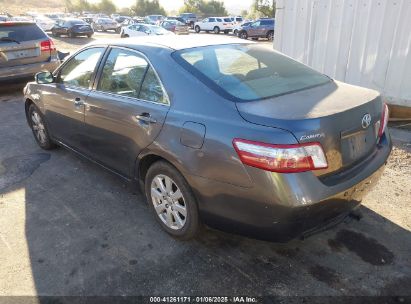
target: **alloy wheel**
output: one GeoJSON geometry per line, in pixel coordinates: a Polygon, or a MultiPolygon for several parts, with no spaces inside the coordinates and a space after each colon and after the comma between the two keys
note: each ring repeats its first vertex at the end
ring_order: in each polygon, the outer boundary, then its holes
{"type": "Polygon", "coordinates": [[[175,182],[168,176],[161,174],[154,177],[151,183],[151,199],[155,210],[161,221],[169,228],[175,230],[183,229],[187,219],[187,210],[185,200],[181,191],[175,182]]]}
{"type": "Polygon", "coordinates": [[[38,111],[33,111],[31,116],[32,126],[34,132],[36,137],[41,144],[45,144],[47,141],[47,135],[46,133],[44,124],[41,117],[37,112],[38,111]]]}

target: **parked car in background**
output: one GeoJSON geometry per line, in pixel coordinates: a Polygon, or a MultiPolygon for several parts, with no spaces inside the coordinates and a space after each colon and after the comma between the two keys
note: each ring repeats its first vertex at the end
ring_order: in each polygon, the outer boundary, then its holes
{"type": "Polygon", "coordinates": [[[145,17],[150,21],[150,23],[157,25],[159,25],[161,21],[162,21],[166,18],[162,15],[149,15],[145,17]]]}
{"type": "Polygon", "coordinates": [[[94,18],[92,17],[81,17],[80,19],[84,20],[85,22],[91,25],[94,21],[94,18]]]}
{"type": "Polygon", "coordinates": [[[205,39],[199,35],[192,37],[148,37],[144,39],[124,40],[111,45],[97,42],[78,51],[53,73],[41,73],[24,89],[25,111],[28,124],[38,145],[47,151],[58,146],[66,147],[141,186],[154,217],[166,232],[177,238],[188,239],[195,236],[202,223],[232,232],[269,240],[284,241],[320,230],[342,221],[361,201],[380,179],[393,146],[387,129],[388,109],[378,92],[336,81],[272,49],[247,41],[228,38],[205,39]]]}
{"type": "Polygon", "coordinates": [[[186,24],[184,19],[180,17],[174,16],[170,16],[166,17],[163,21],[176,20],[184,24],[186,24]]]}
{"type": "Polygon", "coordinates": [[[116,18],[120,17],[120,14],[113,13],[115,14],[111,14],[110,17],[110,18],[115,20],[116,18]]]}
{"type": "Polygon", "coordinates": [[[4,22],[8,21],[9,17],[6,15],[0,15],[0,22],[4,22]]]}
{"type": "Polygon", "coordinates": [[[160,26],[167,30],[172,32],[178,35],[188,35],[189,33],[189,26],[177,20],[165,20],[160,23],[160,26]]]}
{"type": "Polygon", "coordinates": [[[124,27],[135,24],[141,24],[145,23],[145,20],[142,18],[135,17],[131,18],[128,18],[124,20],[120,25],[119,23],[116,29],[116,33],[121,33],[121,29],[124,27]]]}
{"type": "Polygon", "coordinates": [[[234,24],[240,24],[244,21],[242,16],[231,16],[229,17],[234,24]]]}
{"type": "Polygon", "coordinates": [[[184,22],[188,25],[193,29],[194,29],[194,25],[198,20],[196,14],[192,13],[183,13],[179,16],[184,20],[184,22]]]}
{"type": "Polygon", "coordinates": [[[127,26],[122,28],[121,35],[122,38],[135,37],[151,35],[153,36],[160,35],[174,35],[174,33],[167,30],[159,26],[148,24],[132,24],[134,25],[127,26]]]}
{"type": "Polygon", "coordinates": [[[64,18],[64,14],[62,13],[47,13],[49,14],[45,14],[45,16],[55,21],[58,21],[56,20],[60,19],[64,18]]]}
{"type": "Polygon", "coordinates": [[[201,31],[212,31],[216,34],[219,34],[221,30],[222,31],[226,34],[233,30],[234,25],[230,18],[228,17],[208,17],[210,18],[206,18],[199,22],[196,22],[194,26],[195,32],[198,33],[201,31]]]}
{"type": "Polygon", "coordinates": [[[39,26],[41,28],[45,31],[51,31],[51,30],[54,26],[55,25],[55,21],[45,16],[42,16],[40,15],[36,17],[35,16],[34,20],[39,26]]]}
{"type": "Polygon", "coordinates": [[[120,24],[125,21],[125,20],[131,18],[127,16],[119,16],[115,18],[112,18],[119,24],[120,24]]]}
{"type": "Polygon", "coordinates": [[[58,37],[62,35],[66,35],[72,38],[79,36],[87,36],[89,39],[94,33],[92,27],[86,22],[84,20],[78,19],[64,18],[66,19],[59,19],[51,30],[53,36],[58,37]]]}
{"type": "Polygon", "coordinates": [[[248,22],[244,22],[240,24],[235,25],[233,28],[233,34],[237,36],[238,36],[239,31],[244,27],[249,25],[253,23],[255,21],[246,21],[248,22]]]}
{"type": "Polygon", "coordinates": [[[8,21],[16,21],[14,22],[18,21],[27,22],[32,22],[34,21],[32,17],[30,16],[13,16],[8,19],[8,21]]]}
{"type": "Polygon", "coordinates": [[[10,80],[22,78],[31,77],[36,73],[44,70],[53,71],[60,63],[54,43],[40,27],[35,22],[8,22],[6,23],[0,23],[0,81],[10,80]]]}
{"type": "Polygon", "coordinates": [[[260,19],[248,25],[244,26],[239,30],[238,35],[240,38],[244,39],[251,38],[255,39],[262,38],[266,38],[272,41],[274,37],[274,32],[275,20],[273,19],[260,19]]]}
{"type": "Polygon", "coordinates": [[[112,19],[108,18],[97,18],[92,24],[94,31],[105,31],[112,30],[116,31],[118,27],[118,23],[112,19]]]}

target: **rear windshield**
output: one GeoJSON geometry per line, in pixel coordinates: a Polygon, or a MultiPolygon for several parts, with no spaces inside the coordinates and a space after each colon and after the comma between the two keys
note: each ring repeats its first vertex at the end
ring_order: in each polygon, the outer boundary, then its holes
{"type": "Polygon", "coordinates": [[[10,43],[9,39],[10,40],[14,40],[20,42],[35,40],[39,40],[43,39],[47,37],[45,33],[35,24],[10,24],[4,23],[6,24],[0,24],[0,43],[10,43]]]}
{"type": "Polygon", "coordinates": [[[249,101],[273,97],[321,85],[331,81],[328,77],[292,59],[274,51],[267,47],[254,44],[245,45],[243,44],[228,44],[230,45],[211,46],[188,49],[183,50],[173,53],[173,57],[184,67],[201,80],[219,93],[230,99],[245,101],[249,101]]]}

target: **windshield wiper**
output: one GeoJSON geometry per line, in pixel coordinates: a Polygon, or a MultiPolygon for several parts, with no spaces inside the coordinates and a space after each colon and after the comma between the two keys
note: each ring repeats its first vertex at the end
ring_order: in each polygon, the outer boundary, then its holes
{"type": "Polygon", "coordinates": [[[1,36],[0,41],[9,42],[14,42],[18,44],[19,44],[21,43],[17,40],[7,37],[2,37],[1,36]]]}

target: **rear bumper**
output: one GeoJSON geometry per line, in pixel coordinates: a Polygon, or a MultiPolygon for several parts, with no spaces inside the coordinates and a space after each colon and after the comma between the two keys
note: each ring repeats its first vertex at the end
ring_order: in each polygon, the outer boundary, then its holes
{"type": "Polygon", "coordinates": [[[244,188],[199,177],[190,177],[189,182],[192,186],[199,202],[199,207],[202,218],[209,226],[223,230],[256,238],[282,242],[301,236],[308,232],[319,230],[338,219],[342,219],[360,204],[362,199],[377,183],[384,169],[386,161],[391,151],[391,143],[388,133],[371,158],[347,179],[337,185],[327,186],[310,172],[291,174],[280,174],[267,172],[252,168],[247,168],[255,186],[251,188],[244,188]]]}
{"type": "Polygon", "coordinates": [[[0,68],[0,81],[6,81],[10,80],[27,78],[33,76],[38,72],[43,71],[48,71],[52,72],[59,66],[60,62],[57,58],[50,60],[51,61],[24,65],[0,68]]]}

